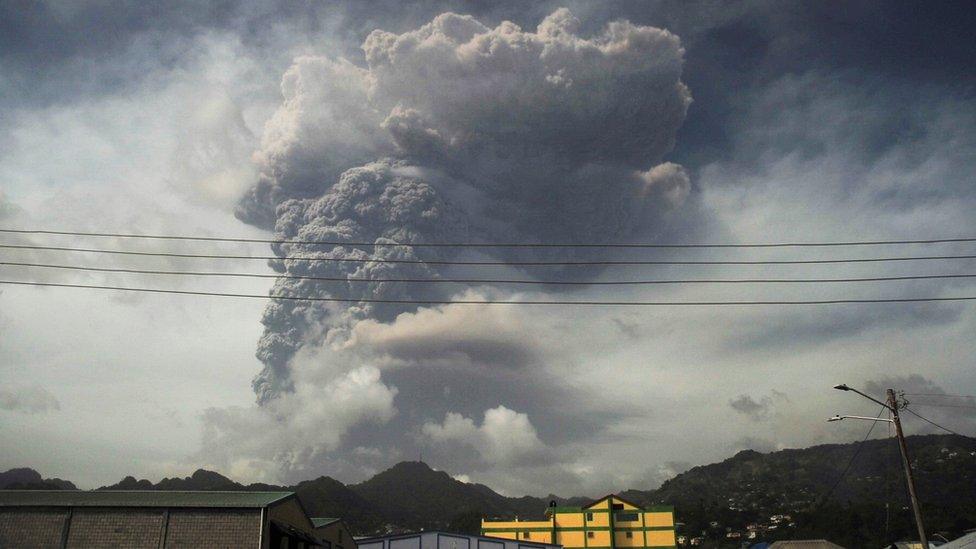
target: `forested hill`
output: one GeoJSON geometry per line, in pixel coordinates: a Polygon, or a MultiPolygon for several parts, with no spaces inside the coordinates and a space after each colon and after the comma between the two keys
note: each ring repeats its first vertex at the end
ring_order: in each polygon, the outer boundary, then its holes
{"type": "MultiPolygon", "coordinates": [[[[620,495],[643,504],[675,504],[681,533],[709,538],[705,546],[738,546],[739,542],[727,537],[729,531],[747,535],[746,527],[753,524],[763,540],[788,537],[827,538],[848,547],[880,546],[886,541],[911,538],[912,528],[897,447],[893,440],[881,439],[864,443],[827,445],[765,453],[743,451],[723,462],[692,468],[651,491],[627,490],[620,495]],[[776,524],[769,522],[772,515],[789,515],[789,519],[776,524]]],[[[588,498],[530,497],[508,498],[483,485],[461,482],[420,462],[402,462],[362,483],[348,485],[326,476],[285,487],[260,484],[242,485],[214,472],[199,470],[189,477],[165,479],[157,483],[128,477],[106,489],[205,490],[295,490],[312,516],[342,516],[357,534],[426,528],[476,532],[482,516],[539,518],[551,499],[562,505],[583,505],[588,498]]],[[[909,436],[908,442],[916,471],[918,488],[929,529],[951,538],[976,524],[976,439],[947,435],[909,436]]],[[[56,478],[45,481],[33,470],[22,469],[0,474],[0,479],[18,479],[6,487],[71,489],[74,485],[56,478]]]]}
{"type": "MultiPolygon", "coordinates": [[[[792,519],[765,534],[765,539],[798,538],[825,538],[848,547],[879,547],[892,540],[915,538],[904,476],[896,441],[890,439],[878,439],[859,444],[835,444],[765,453],[745,450],[722,462],[693,468],[667,481],[657,490],[623,492],[624,496],[643,503],[668,503],[676,506],[678,517],[690,534],[716,537],[730,528],[745,535],[748,524],[768,525],[772,515],[790,515],[792,519]]],[[[907,437],[919,495],[928,529],[951,539],[976,525],[976,439],[951,435],[926,435],[907,437]]]]}

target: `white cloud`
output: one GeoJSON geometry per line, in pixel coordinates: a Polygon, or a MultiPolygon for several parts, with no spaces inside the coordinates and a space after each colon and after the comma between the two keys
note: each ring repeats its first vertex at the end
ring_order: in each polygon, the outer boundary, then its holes
{"type": "Polygon", "coordinates": [[[474,420],[452,412],[448,413],[441,424],[429,422],[422,425],[422,432],[434,442],[467,444],[474,448],[487,463],[494,466],[503,465],[514,465],[524,461],[538,459],[547,453],[547,448],[539,438],[527,415],[501,406],[486,410],[481,425],[475,425],[474,420]]]}
{"type": "MultiPolygon", "coordinates": [[[[384,384],[377,368],[359,367],[334,378],[324,385],[297,380],[295,390],[265,405],[242,408],[212,408],[205,411],[203,447],[196,460],[207,466],[235,470],[241,479],[253,481],[271,479],[286,482],[304,479],[315,471],[309,467],[323,459],[339,446],[349,429],[363,422],[386,422],[397,412],[393,404],[397,390],[384,384]]],[[[360,453],[369,453],[368,449],[361,449],[360,453]]]]}

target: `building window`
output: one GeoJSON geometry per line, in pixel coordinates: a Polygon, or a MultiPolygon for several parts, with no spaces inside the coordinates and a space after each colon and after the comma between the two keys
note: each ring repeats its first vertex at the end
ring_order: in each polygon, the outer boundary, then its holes
{"type": "Polygon", "coordinates": [[[530,532],[523,532],[523,539],[530,539],[530,532]]]}
{"type": "Polygon", "coordinates": [[[587,533],[587,538],[589,538],[591,539],[595,537],[594,534],[594,532],[590,531],[588,532],[587,533]]]}
{"type": "Polygon", "coordinates": [[[625,535],[625,537],[629,539],[633,538],[633,532],[629,531],[627,531],[625,535]]]}
{"type": "Polygon", "coordinates": [[[588,521],[592,521],[593,519],[593,513],[589,512],[587,513],[586,514],[586,520],[588,521]]]}
{"type": "Polygon", "coordinates": [[[612,505],[612,509],[615,510],[621,510],[624,508],[623,504],[619,503],[613,503],[612,505]]]}
{"type": "Polygon", "coordinates": [[[621,522],[631,522],[638,521],[639,519],[638,513],[628,512],[623,513],[615,513],[615,520],[621,522]]]}

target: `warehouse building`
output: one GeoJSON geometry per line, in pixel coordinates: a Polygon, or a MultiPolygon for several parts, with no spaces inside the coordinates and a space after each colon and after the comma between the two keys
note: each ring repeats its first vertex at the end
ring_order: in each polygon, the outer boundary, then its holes
{"type": "Polygon", "coordinates": [[[119,547],[152,549],[182,547],[280,549],[331,548],[330,544],[315,535],[313,525],[295,494],[290,492],[120,491],[48,491],[10,490],[0,492],[0,548],[100,548],[119,547]]]}
{"type": "Polygon", "coordinates": [[[329,542],[333,549],[357,549],[357,544],[346,524],[339,518],[317,518],[311,518],[316,536],[321,539],[329,542]]]}
{"type": "Polygon", "coordinates": [[[496,538],[436,531],[425,531],[423,532],[357,539],[358,549],[562,549],[558,546],[537,542],[525,542],[521,540],[496,538]]]}
{"type": "Polygon", "coordinates": [[[676,547],[676,542],[674,526],[673,506],[657,506],[645,508],[614,495],[609,495],[583,507],[558,507],[553,504],[547,511],[547,521],[510,521],[482,520],[481,534],[485,535],[516,540],[520,542],[537,542],[560,545],[568,549],[635,549],[676,547]]]}

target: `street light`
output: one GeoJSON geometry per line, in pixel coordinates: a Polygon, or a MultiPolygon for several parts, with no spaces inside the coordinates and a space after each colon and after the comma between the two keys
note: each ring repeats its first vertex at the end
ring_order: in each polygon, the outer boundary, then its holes
{"type": "Polygon", "coordinates": [[[846,416],[836,415],[829,419],[828,422],[839,421],[846,418],[876,421],[888,421],[894,424],[903,463],[909,495],[913,509],[922,549],[930,549],[923,524],[921,512],[917,498],[916,489],[906,445],[898,412],[899,406],[894,390],[889,388],[886,392],[888,402],[882,402],[860,391],[845,384],[841,384],[832,387],[837,390],[854,392],[888,409],[891,414],[891,419],[872,418],[861,416],[846,416]]]}
{"type": "Polygon", "coordinates": [[[871,421],[881,421],[893,423],[893,420],[891,419],[876,417],[859,416],[847,415],[836,415],[836,414],[827,420],[827,422],[831,422],[840,421],[846,419],[855,419],[871,421]]]}
{"type": "Polygon", "coordinates": [[[844,391],[849,391],[854,392],[884,407],[892,411],[896,411],[894,407],[888,403],[878,400],[854,388],[850,387],[845,384],[841,384],[833,387],[834,389],[844,391]]]}

